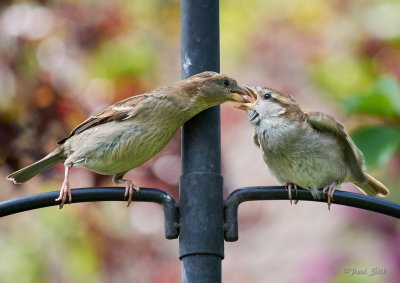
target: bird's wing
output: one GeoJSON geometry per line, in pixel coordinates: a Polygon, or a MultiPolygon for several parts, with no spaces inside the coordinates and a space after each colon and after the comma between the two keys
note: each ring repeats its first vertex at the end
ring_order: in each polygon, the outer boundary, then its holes
{"type": "Polygon", "coordinates": [[[260,144],[258,136],[255,130],[253,133],[253,141],[257,147],[260,147],[260,144]]]}
{"type": "Polygon", "coordinates": [[[62,144],[71,137],[84,131],[88,129],[108,122],[115,121],[121,121],[126,120],[135,116],[139,114],[141,107],[138,107],[138,104],[152,96],[147,94],[142,94],[125,99],[105,108],[99,112],[91,116],[86,120],[79,125],[72,131],[68,137],[63,139],[58,142],[58,144],[62,144]]]}
{"type": "Polygon", "coordinates": [[[341,143],[343,147],[344,151],[344,155],[345,161],[349,168],[354,178],[359,182],[365,182],[366,178],[364,174],[362,169],[364,161],[363,156],[361,152],[356,146],[349,135],[345,131],[343,125],[338,122],[332,117],[326,114],[319,112],[308,112],[308,120],[311,126],[317,130],[323,132],[328,132],[334,135],[341,143]]]}

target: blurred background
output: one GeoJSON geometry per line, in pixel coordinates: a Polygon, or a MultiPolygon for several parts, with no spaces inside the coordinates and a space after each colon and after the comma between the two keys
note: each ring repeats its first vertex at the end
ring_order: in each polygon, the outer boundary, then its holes
{"type": "MultiPolygon", "coordinates": [[[[8,174],[42,157],[54,148],[57,141],[64,137],[90,114],[121,99],[172,83],[180,79],[179,39],[179,0],[126,0],[112,1],[80,0],[56,0],[16,1],[0,1],[0,201],[58,189],[63,179],[63,165],[56,167],[22,185],[14,185],[4,179],[8,174]]],[[[292,94],[305,110],[322,111],[330,114],[342,121],[364,153],[369,172],[391,188],[390,201],[400,202],[400,2],[396,0],[221,0],[221,72],[231,75],[244,84],[269,86],[292,94]]],[[[146,282],[165,283],[180,282],[180,263],[178,259],[178,241],[164,239],[162,210],[158,205],[135,203],[127,209],[124,203],[109,203],[68,204],[62,211],[52,207],[2,218],[0,222],[0,282],[146,282]]],[[[330,212],[325,204],[302,202],[294,206],[287,201],[267,201],[242,204],[239,211],[239,241],[226,244],[223,265],[223,282],[400,282],[400,222],[392,218],[361,210],[333,205],[330,212]]],[[[222,157],[226,196],[239,187],[277,184],[266,168],[260,152],[252,143],[252,132],[243,113],[228,103],[222,106],[222,157]]],[[[180,171],[180,138],[179,133],[160,154],[126,175],[142,187],[156,187],[169,191],[177,200],[180,171]]],[[[70,180],[73,187],[113,185],[110,177],[93,174],[87,170],[73,169],[70,180]]],[[[342,186],[344,190],[358,192],[351,184],[342,186]]]]}

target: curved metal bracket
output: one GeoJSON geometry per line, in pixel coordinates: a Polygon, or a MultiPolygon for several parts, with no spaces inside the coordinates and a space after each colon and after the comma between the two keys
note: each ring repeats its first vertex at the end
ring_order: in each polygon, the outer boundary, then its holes
{"type": "MultiPolygon", "coordinates": [[[[239,189],[231,193],[225,201],[225,222],[224,226],[225,234],[225,240],[231,242],[238,240],[238,223],[237,219],[238,213],[238,208],[239,204],[246,201],[263,200],[288,200],[288,195],[284,187],[278,186],[273,186],[269,187],[248,187],[239,189]]],[[[342,191],[335,191],[332,203],[344,205],[363,209],[376,212],[398,218],[400,218],[400,204],[378,198],[342,191]]],[[[298,189],[296,197],[299,200],[325,202],[327,201],[326,197],[322,197],[318,200],[313,199],[312,195],[308,190],[298,189]]]]}
{"type": "MultiPolygon", "coordinates": [[[[165,237],[168,239],[173,239],[177,238],[179,234],[178,225],[178,208],[175,201],[171,195],[164,191],[158,189],[148,188],[141,188],[138,193],[133,195],[133,201],[140,202],[152,202],[157,203],[163,206],[165,225],[165,237]]],[[[0,217],[1,217],[25,211],[46,207],[59,205],[55,200],[59,196],[59,191],[53,191],[0,202],[0,217]]],[[[125,189],[118,187],[91,187],[87,188],[72,189],[72,203],[101,201],[126,201],[124,197],[125,189]]]]}

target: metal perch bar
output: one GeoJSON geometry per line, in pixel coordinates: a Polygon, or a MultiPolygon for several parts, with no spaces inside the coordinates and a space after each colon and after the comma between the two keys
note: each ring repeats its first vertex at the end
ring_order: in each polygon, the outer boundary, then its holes
{"type": "MultiPolygon", "coordinates": [[[[239,204],[246,201],[265,200],[288,200],[288,194],[284,187],[278,186],[273,186],[269,187],[248,187],[239,189],[231,193],[225,201],[225,222],[224,226],[225,232],[225,240],[231,242],[238,240],[238,222],[237,218],[238,214],[238,208],[239,204]]],[[[400,218],[400,204],[378,198],[363,195],[359,194],[341,191],[335,191],[332,203],[354,207],[376,212],[397,218],[400,218]]],[[[308,201],[327,202],[326,195],[322,197],[322,190],[321,193],[322,198],[318,200],[314,200],[309,190],[299,189],[294,199],[308,201]]]]}
{"type": "MultiPolygon", "coordinates": [[[[152,202],[157,203],[163,206],[165,225],[165,237],[168,239],[173,239],[177,238],[179,234],[178,225],[178,209],[175,201],[170,194],[162,190],[149,188],[141,188],[138,193],[133,195],[133,201],[138,202],[152,202]]],[[[59,196],[59,191],[52,191],[33,195],[16,199],[0,202],[0,217],[35,209],[58,205],[59,202],[54,201],[59,196]]],[[[117,187],[91,187],[87,188],[72,189],[72,203],[102,201],[127,201],[124,197],[125,188],[117,187]]]]}

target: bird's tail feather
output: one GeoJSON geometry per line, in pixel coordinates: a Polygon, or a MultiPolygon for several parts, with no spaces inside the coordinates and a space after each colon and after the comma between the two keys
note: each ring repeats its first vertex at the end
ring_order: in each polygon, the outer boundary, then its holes
{"type": "Polygon", "coordinates": [[[7,176],[6,179],[12,181],[16,184],[25,182],[33,177],[38,174],[42,172],[59,163],[64,162],[66,158],[64,154],[60,149],[56,149],[40,160],[32,164],[13,173],[7,176]]]}
{"type": "Polygon", "coordinates": [[[366,178],[366,182],[362,184],[356,183],[354,184],[365,194],[371,196],[387,197],[389,194],[389,190],[379,181],[373,177],[368,174],[364,172],[364,174],[366,178]]]}

